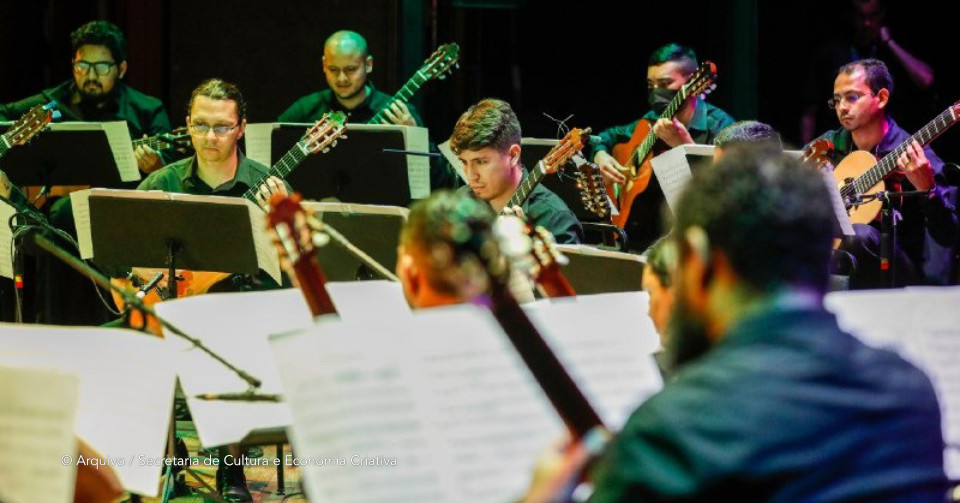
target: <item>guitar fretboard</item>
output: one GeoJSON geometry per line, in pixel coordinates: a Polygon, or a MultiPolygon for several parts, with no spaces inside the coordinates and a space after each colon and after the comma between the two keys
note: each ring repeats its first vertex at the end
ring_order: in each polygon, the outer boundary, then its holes
{"type": "Polygon", "coordinates": [[[947,129],[955,124],[957,120],[953,113],[953,107],[947,109],[931,121],[911,137],[885,156],[875,165],[858,177],[851,184],[845,185],[841,191],[844,196],[851,196],[854,190],[858,194],[863,194],[879,182],[892,171],[897,168],[896,162],[906,150],[908,145],[916,141],[923,147],[928,144],[947,129]]]}
{"type": "Polygon", "coordinates": [[[540,161],[534,169],[525,176],[518,186],[513,196],[508,203],[506,207],[521,206],[527,200],[532,192],[545,176],[545,170],[543,167],[543,161],[540,161]]]}
{"type": "Polygon", "coordinates": [[[257,182],[244,193],[243,197],[255,203],[257,202],[257,194],[259,193],[260,187],[269,177],[274,176],[283,179],[299,165],[307,156],[299,141],[295,146],[288,151],[280,160],[271,167],[267,174],[257,180],[257,182]]]}
{"type": "Polygon", "coordinates": [[[11,147],[10,143],[6,136],[7,135],[0,135],[0,157],[3,157],[5,154],[11,147]]]}
{"type": "MultiPolygon", "coordinates": [[[[658,138],[651,130],[651,131],[637,148],[632,156],[630,162],[634,166],[639,166],[649,153],[650,153],[658,138]]],[[[684,95],[686,94],[681,91],[673,98],[659,118],[666,119],[672,119],[680,109],[685,100],[684,95]]]]}
{"type": "Polygon", "coordinates": [[[422,74],[422,70],[418,70],[391,99],[387,106],[382,109],[368,121],[368,124],[381,124],[385,118],[385,111],[395,102],[400,101],[406,104],[411,98],[429,78],[422,74]]]}

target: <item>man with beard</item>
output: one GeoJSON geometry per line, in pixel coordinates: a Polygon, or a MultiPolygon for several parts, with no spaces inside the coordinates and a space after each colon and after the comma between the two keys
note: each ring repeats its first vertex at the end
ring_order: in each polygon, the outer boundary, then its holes
{"type": "MultiPolygon", "coordinates": [[[[70,34],[73,51],[73,79],[20,101],[0,106],[0,115],[13,121],[34,106],[56,101],[64,121],[104,122],[109,121],[126,121],[132,138],[154,135],[170,131],[171,125],[166,110],[159,99],[144,94],[121,82],[128,70],[126,38],[118,27],[106,21],[91,21],[70,34]]],[[[163,167],[163,161],[156,152],[147,146],[135,150],[138,166],[143,173],[147,174],[163,167]]]]}
{"type": "Polygon", "coordinates": [[[591,502],[664,501],[830,502],[851,501],[942,501],[949,484],[943,470],[943,443],[939,405],[931,383],[922,372],[890,351],[870,347],[838,328],[836,317],[823,308],[832,238],[830,199],[820,175],[783,156],[740,148],[728,150],[714,169],[699,171],[678,202],[673,238],[678,253],[669,353],[675,370],[661,392],[646,401],[632,415],[594,467],[591,502]]]}
{"type": "MultiPolygon", "coordinates": [[[[650,55],[647,70],[648,103],[651,109],[640,119],[629,124],[608,129],[598,134],[598,140],[594,145],[594,161],[599,167],[607,185],[626,183],[624,174],[629,171],[609,153],[616,144],[628,143],[641,120],[653,123],[651,132],[659,138],[654,148],[655,155],[682,144],[710,144],[720,130],[734,122],[733,118],[724,111],[696,97],[685,102],[673,119],[659,119],[661,115],[676,94],[698,69],[698,61],[692,49],[671,43],[657,49],[650,55]]],[[[656,178],[652,176],[649,187],[634,202],[626,228],[630,241],[631,248],[642,250],[663,234],[660,219],[660,211],[664,198],[656,178]]]]}
{"type": "MultiPolygon", "coordinates": [[[[943,170],[944,163],[930,147],[922,147],[914,140],[896,161],[898,168],[885,177],[886,189],[895,192],[916,190],[928,191],[927,195],[892,199],[900,218],[896,233],[895,278],[898,286],[921,283],[945,284],[949,282],[953,265],[953,247],[960,236],[960,224],[956,210],[957,189],[948,187],[943,170]]],[[[894,91],[894,83],[886,65],[878,59],[865,59],[846,64],[837,70],[830,105],[842,127],[824,134],[820,138],[831,141],[834,147],[832,156],[835,166],[854,150],[868,151],[879,158],[884,157],[910,138],[911,134],[899,126],[888,111],[894,91]]],[[[850,280],[851,288],[881,288],[880,234],[878,222],[871,224],[854,224],[855,238],[844,243],[843,248],[855,257],[858,266],[850,280]]]]}

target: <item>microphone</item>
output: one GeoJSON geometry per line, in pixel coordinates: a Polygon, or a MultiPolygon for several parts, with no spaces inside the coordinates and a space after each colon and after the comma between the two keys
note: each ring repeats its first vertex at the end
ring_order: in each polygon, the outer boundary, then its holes
{"type": "Polygon", "coordinates": [[[229,401],[254,402],[269,402],[278,403],[282,401],[282,396],[278,394],[259,394],[252,391],[246,391],[244,392],[223,393],[217,394],[210,393],[195,395],[195,398],[210,401],[214,400],[229,401]]]}
{"type": "Polygon", "coordinates": [[[140,288],[136,295],[141,301],[150,291],[156,287],[160,280],[164,277],[164,273],[158,272],[151,280],[140,288]]]}

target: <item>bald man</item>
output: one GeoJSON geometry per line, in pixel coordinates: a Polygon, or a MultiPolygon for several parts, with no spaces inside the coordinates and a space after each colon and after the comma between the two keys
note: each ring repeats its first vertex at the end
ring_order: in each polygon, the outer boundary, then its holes
{"type": "Polygon", "coordinates": [[[414,108],[401,102],[390,103],[392,96],[378,90],[366,78],[374,69],[374,58],[369,54],[366,40],[359,33],[344,30],[336,32],[325,41],[322,60],[324,74],[329,88],[300,98],[279,116],[278,121],[308,123],[318,120],[328,111],[342,111],[348,116],[348,122],[359,123],[366,123],[381,110],[386,108],[385,113],[388,123],[413,126],[420,126],[422,122],[414,108]]]}

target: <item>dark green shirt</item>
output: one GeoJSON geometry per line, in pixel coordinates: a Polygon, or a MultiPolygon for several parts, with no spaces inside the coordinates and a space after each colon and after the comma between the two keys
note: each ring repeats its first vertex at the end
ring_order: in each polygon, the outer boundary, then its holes
{"type": "MultiPolygon", "coordinates": [[[[393,101],[393,97],[376,89],[369,81],[366,85],[368,90],[366,98],[361,104],[352,109],[345,108],[336,98],[332,90],[327,89],[309,94],[297,100],[278,117],[278,122],[309,123],[317,121],[326,113],[332,111],[340,111],[346,114],[349,122],[363,124],[367,123],[381,110],[385,108],[393,101]]],[[[422,121],[415,107],[411,104],[407,103],[408,108],[417,125],[422,126],[422,121]]]]}
{"type": "MultiPolygon", "coordinates": [[[[697,105],[687,129],[696,144],[712,144],[714,137],[724,128],[732,124],[734,120],[728,113],[698,98],[697,105]]],[[[659,118],[659,114],[651,110],[638,120],[626,125],[612,127],[598,134],[599,140],[594,146],[594,155],[599,151],[610,151],[616,144],[629,142],[640,120],[647,120],[654,122],[659,118]]]]}
{"type": "Polygon", "coordinates": [[[53,100],[57,101],[62,116],[60,121],[80,121],[93,122],[126,121],[132,138],[137,139],[145,134],[150,136],[171,130],[171,122],[161,101],[138,91],[122,82],[117,82],[112,98],[103,109],[81,104],[76,107],[71,106],[74,85],[74,81],[67,81],[53,88],[45,90],[38,94],[16,102],[0,105],[0,115],[10,120],[16,120],[32,107],[45,104],[53,100]]]}
{"type": "Polygon", "coordinates": [[[681,368],[658,394],[648,400],[633,413],[594,471],[595,490],[591,503],[636,502],[882,502],[941,502],[948,487],[943,466],[943,442],[940,411],[932,384],[921,371],[889,351],[872,348],[839,329],[835,316],[819,307],[796,307],[771,308],[738,322],[718,344],[701,357],[681,368]]]}
{"type": "Polygon", "coordinates": [[[200,195],[210,195],[240,197],[268,174],[269,168],[255,161],[244,156],[242,152],[238,152],[239,160],[236,173],[233,179],[215,188],[211,187],[197,175],[197,165],[195,156],[175,162],[151,174],[139,184],[138,190],[160,190],[166,192],[200,195]]]}

